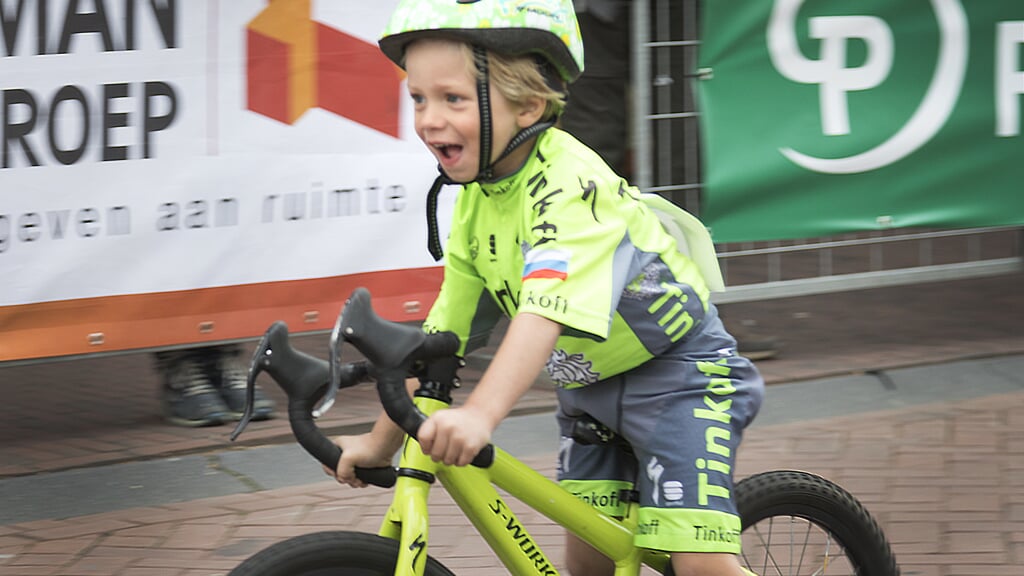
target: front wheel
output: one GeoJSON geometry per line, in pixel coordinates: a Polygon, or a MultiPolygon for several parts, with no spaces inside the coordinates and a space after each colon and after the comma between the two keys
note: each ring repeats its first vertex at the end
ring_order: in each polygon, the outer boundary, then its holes
{"type": "MultiPolygon", "coordinates": [[[[398,553],[398,541],[366,533],[339,531],[313,533],[292,538],[274,544],[257,553],[230,572],[229,576],[389,576],[394,575],[398,553]]],[[[448,569],[428,555],[425,571],[425,576],[454,576],[448,569]]]]}
{"type": "Polygon", "coordinates": [[[857,499],[838,485],[816,475],[795,471],[771,471],[744,479],[735,486],[736,503],[742,522],[742,561],[748,569],[762,576],[899,576],[899,569],[887,539],[874,519],[857,499]]]}

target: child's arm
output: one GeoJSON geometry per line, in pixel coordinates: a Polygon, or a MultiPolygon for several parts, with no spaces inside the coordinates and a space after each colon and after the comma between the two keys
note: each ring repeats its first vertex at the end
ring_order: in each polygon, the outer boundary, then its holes
{"type": "Polygon", "coordinates": [[[424,452],[436,460],[447,464],[464,465],[469,464],[479,451],[489,443],[492,432],[510,411],[521,396],[530,388],[548,360],[562,329],[562,325],[538,315],[524,313],[514,316],[494,358],[479,383],[462,406],[437,412],[420,427],[418,438],[424,452]]]}

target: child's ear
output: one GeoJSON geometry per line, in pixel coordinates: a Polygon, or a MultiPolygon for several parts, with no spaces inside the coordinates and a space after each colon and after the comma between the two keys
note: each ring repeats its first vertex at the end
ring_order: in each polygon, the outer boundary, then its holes
{"type": "Polygon", "coordinates": [[[531,126],[539,121],[542,117],[546,108],[546,101],[539,97],[528,97],[520,109],[517,115],[517,123],[520,128],[525,128],[531,126]]]}

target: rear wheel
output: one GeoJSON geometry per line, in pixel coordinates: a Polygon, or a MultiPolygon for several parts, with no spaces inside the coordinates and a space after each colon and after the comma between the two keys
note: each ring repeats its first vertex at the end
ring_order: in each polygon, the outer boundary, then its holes
{"type": "Polygon", "coordinates": [[[795,471],[772,471],[746,478],[737,484],[735,490],[737,507],[742,521],[742,563],[750,570],[762,576],[899,576],[899,570],[887,539],[876,522],[860,502],[848,492],[834,483],[813,474],[795,471]]]}
{"type": "MultiPolygon", "coordinates": [[[[232,571],[229,576],[390,576],[394,574],[398,552],[398,541],[366,533],[337,531],[307,534],[279,542],[264,549],[246,560],[232,571]]],[[[426,576],[453,576],[451,572],[433,558],[427,557],[425,572],[426,576]]]]}

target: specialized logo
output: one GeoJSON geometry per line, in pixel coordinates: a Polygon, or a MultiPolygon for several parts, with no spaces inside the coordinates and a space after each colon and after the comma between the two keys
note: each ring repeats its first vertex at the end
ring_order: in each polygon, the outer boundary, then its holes
{"type": "Polygon", "coordinates": [[[575,442],[573,438],[568,436],[561,436],[559,443],[558,461],[557,464],[558,468],[556,472],[560,475],[570,469],[572,448],[575,442]]]}
{"type": "Polygon", "coordinates": [[[422,533],[417,535],[413,542],[409,545],[408,549],[415,552],[414,553],[412,560],[409,567],[413,569],[420,563],[420,559],[426,546],[426,542],[422,533]]]}
{"type": "Polygon", "coordinates": [[[658,461],[656,457],[652,457],[647,464],[645,468],[648,479],[651,481],[653,488],[652,495],[651,495],[653,502],[656,506],[659,504],[659,489],[661,476],[664,472],[664,468],[658,461]]]}
{"type": "MultiPolygon", "coordinates": [[[[845,135],[851,132],[847,96],[848,92],[874,89],[887,78],[893,64],[894,48],[892,29],[879,17],[860,15],[813,17],[808,20],[809,36],[821,42],[820,59],[808,59],[799,49],[796,36],[797,15],[805,0],[775,0],[767,31],[768,51],[774,67],[785,77],[795,82],[819,85],[822,130],[825,135],[845,135]],[[863,42],[867,49],[867,58],[861,66],[847,67],[846,50],[852,40],[863,42]]],[[[911,154],[932,139],[947,122],[960,95],[968,62],[968,21],[959,0],[930,0],[937,17],[941,39],[935,72],[925,96],[907,123],[888,139],[876,147],[852,156],[831,159],[815,157],[789,148],[780,148],[781,153],[797,165],[816,172],[841,174],[871,171],[893,163],[911,154]]]]}
{"type": "Polygon", "coordinates": [[[292,124],[310,108],[320,108],[396,138],[399,134],[399,114],[400,86],[405,74],[382,54],[376,45],[369,43],[312,19],[312,0],[270,0],[269,5],[247,25],[247,109],[287,124],[292,124]]]}

